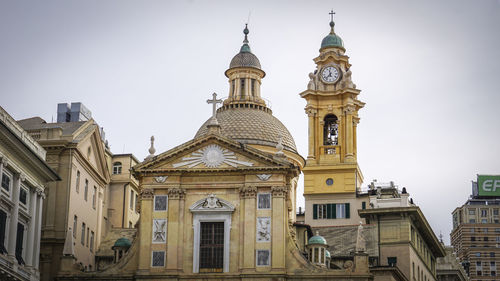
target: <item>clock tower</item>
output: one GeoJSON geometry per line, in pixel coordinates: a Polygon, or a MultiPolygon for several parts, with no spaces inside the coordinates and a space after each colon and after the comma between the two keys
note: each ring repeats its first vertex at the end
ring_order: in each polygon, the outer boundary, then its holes
{"type": "Polygon", "coordinates": [[[358,99],[360,91],[352,81],[349,59],[346,55],[342,39],[334,32],[333,11],[330,25],[330,33],[322,40],[319,56],[313,59],[317,66],[315,71],[309,74],[310,81],[306,90],[299,95],[307,101],[305,109],[308,119],[308,154],[304,174],[304,193],[306,204],[306,223],[312,226],[348,224],[357,224],[359,220],[356,210],[362,208],[362,200],[357,200],[357,195],[363,181],[363,177],[357,162],[357,136],[356,132],[359,121],[358,112],[365,104],[358,99]]]}

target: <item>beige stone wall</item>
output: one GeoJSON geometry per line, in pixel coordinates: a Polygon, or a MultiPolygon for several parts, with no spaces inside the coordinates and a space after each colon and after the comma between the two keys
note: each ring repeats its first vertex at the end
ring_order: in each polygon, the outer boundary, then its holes
{"type": "Polygon", "coordinates": [[[358,209],[362,209],[362,202],[365,202],[367,208],[369,208],[369,201],[368,197],[356,197],[356,195],[352,193],[347,193],[343,194],[334,194],[312,195],[305,195],[305,210],[306,208],[305,217],[305,223],[310,225],[312,227],[328,226],[349,225],[358,225],[360,221],[364,224],[366,223],[364,218],[360,218],[358,213],[358,209]],[[333,203],[337,204],[342,203],[350,203],[350,218],[329,219],[313,219],[313,205],[316,204],[333,204],[333,203]]]}

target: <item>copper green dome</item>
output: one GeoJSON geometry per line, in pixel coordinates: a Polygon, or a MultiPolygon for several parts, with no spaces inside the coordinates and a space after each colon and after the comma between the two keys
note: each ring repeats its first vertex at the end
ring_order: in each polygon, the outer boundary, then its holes
{"type": "Polygon", "coordinates": [[[309,246],[310,245],[317,244],[323,245],[327,245],[327,242],[325,238],[321,236],[317,233],[316,234],[316,235],[311,237],[308,241],[309,246]]]}
{"type": "Polygon", "coordinates": [[[117,239],[112,248],[113,250],[116,247],[126,248],[130,248],[131,244],[130,240],[124,237],[117,239]]]}
{"type": "Polygon", "coordinates": [[[256,68],[261,70],[261,65],[259,59],[252,53],[250,48],[249,43],[247,36],[249,32],[249,31],[246,24],[244,31],[245,36],[242,47],[240,48],[240,52],[236,55],[233,58],[230,63],[229,69],[233,68],[242,67],[249,67],[256,68]]]}
{"type": "Polygon", "coordinates": [[[331,30],[330,32],[322,41],[320,50],[324,48],[331,47],[336,47],[344,49],[343,41],[342,40],[339,36],[335,34],[334,30],[334,26],[335,24],[332,20],[330,23],[331,30]]]}
{"type": "Polygon", "coordinates": [[[325,253],[326,254],[326,258],[331,258],[331,255],[329,251],[327,249],[325,253]]]}

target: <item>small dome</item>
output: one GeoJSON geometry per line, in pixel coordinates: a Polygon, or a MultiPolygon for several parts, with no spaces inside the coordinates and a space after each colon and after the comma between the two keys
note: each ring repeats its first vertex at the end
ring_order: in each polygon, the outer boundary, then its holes
{"type": "Polygon", "coordinates": [[[325,255],[326,253],[326,258],[331,258],[331,255],[329,251],[327,249],[326,251],[325,255]]]}
{"type": "Polygon", "coordinates": [[[316,235],[311,237],[308,241],[309,246],[310,245],[317,244],[323,245],[327,245],[327,242],[325,238],[321,236],[317,233],[316,234],[316,235]]]}
{"type": "Polygon", "coordinates": [[[335,34],[334,29],[334,25],[335,25],[333,21],[330,22],[331,29],[330,33],[322,40],[320,50],[324,48],[331,47],[337,47],[344,48],[342,39],[337,35],[335,34]]]}
{"type": "MultiPolygon", "coordinates": [[[[240,51],[236,56],[234,56],[230,63],[230,64],[229,68],[244,67],[251,67],[259,69],[261,69],[261,65],[259,60],[253,53],[240,51]]],[[[246,45],[242,46],[242,50],[243,50],[245,46],[246,45]]]]}
{"type": "Polygon", "coordinates": [[[130,248],[131,244],[130,240],[124,237],[117,239],[112,248],[113,250],[115,247],[130,248]]]}

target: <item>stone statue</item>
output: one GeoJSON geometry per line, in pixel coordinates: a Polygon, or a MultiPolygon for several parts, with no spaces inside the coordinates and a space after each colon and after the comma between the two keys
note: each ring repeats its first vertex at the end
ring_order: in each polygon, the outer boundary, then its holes
{"type": "Polygon", "coordinates": [[[308,90],[316,90],[315,80],[315,76],[313,72],[309,73],[309,76],[310,80],[308,84],[308,90]]]}
{"type": "Polygon", "coordinates": [[[361,221],[358,227],[356,245],[356,252],[360,253],[366,251],[366,241],[363,232],[363,226],[361,221]]]}
{"type": "Polygon", "coordinates": [[[356,88],[356,85],[352,82],[352,78],[351,77],[352,73],[349,68],[344,74],[343,76],[342,83],[342,87],[345,88],[356,88]]]}

